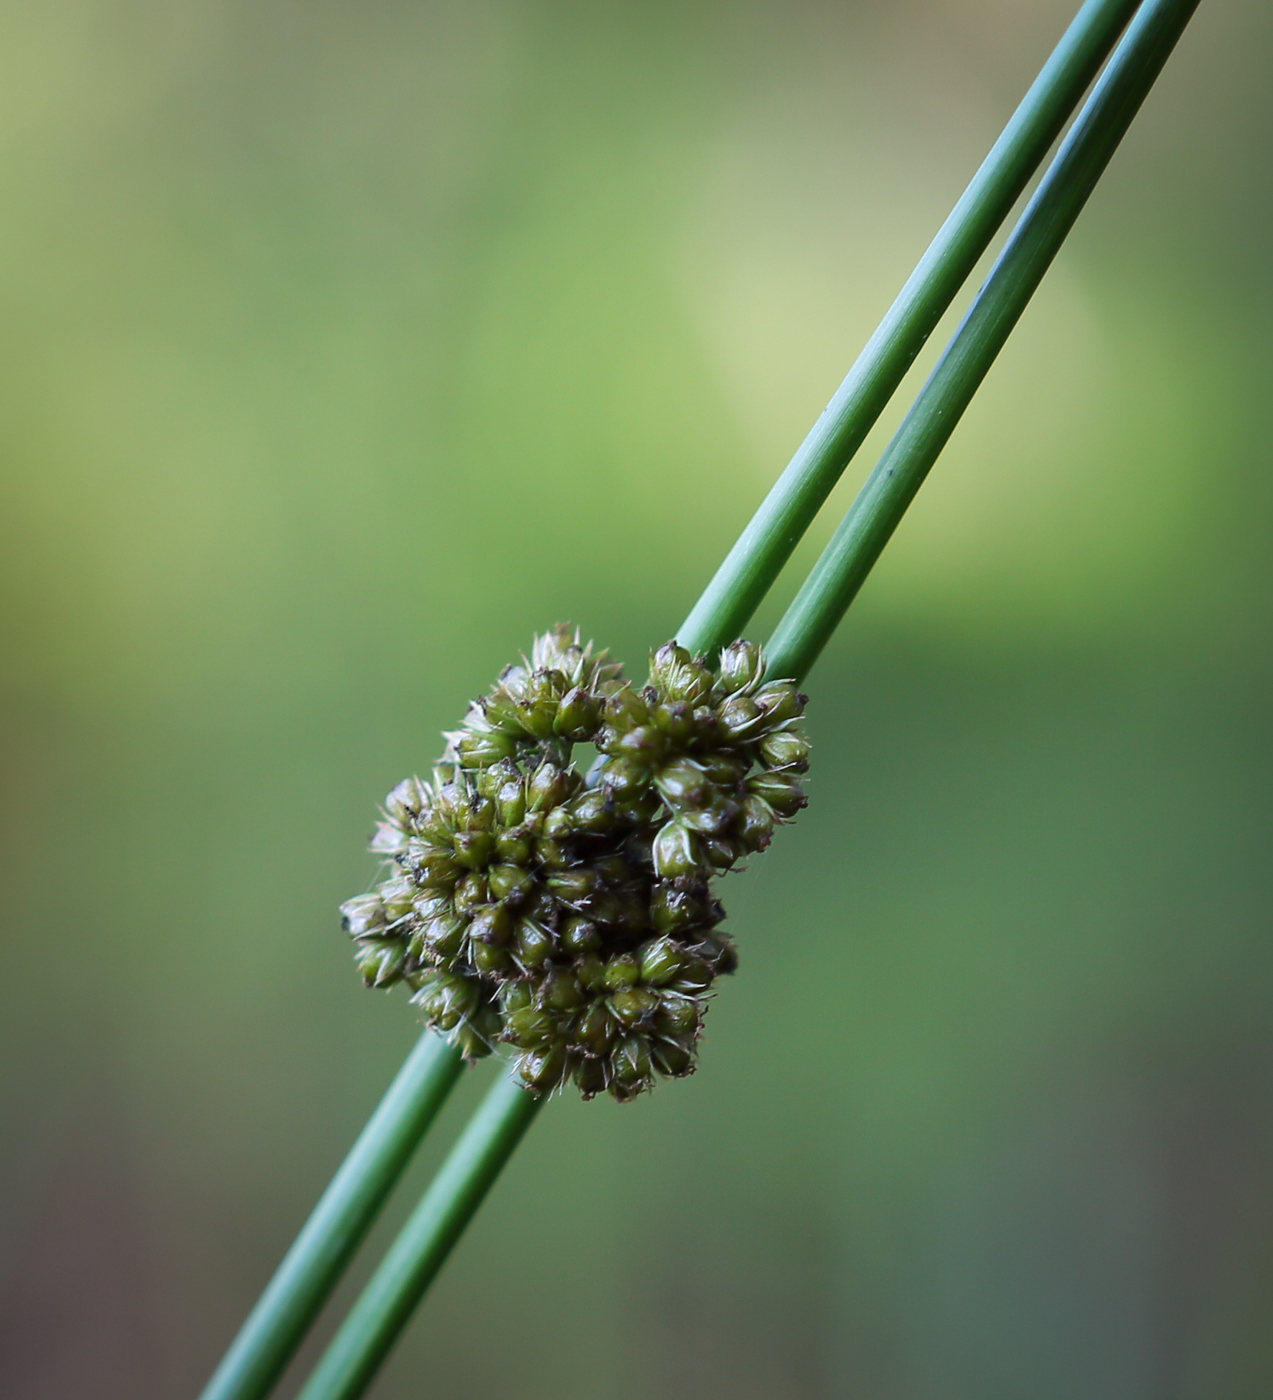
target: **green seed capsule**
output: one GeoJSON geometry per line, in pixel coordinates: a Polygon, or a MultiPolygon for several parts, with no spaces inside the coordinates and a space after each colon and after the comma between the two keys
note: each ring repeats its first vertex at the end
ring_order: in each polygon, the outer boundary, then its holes
{"type": "Polygon", "coordinates": [[[444,974],[424,986],[412,1000],[423,1009],[430,1023],[445,1031],[451,1030],[476,1009],[479,1002],[479,989],[476,983],[466,979],[444,974]]]}
{"type": "Polygon", "coordinates": [[[480,907],[474,914],[468,928],[469,936],[474,940],[492,944],[507,945],[513,933],[514,917],[506,906],[497,904],[480,907]]]}
{"type": "Polygon", "coordinates": [[[491,897],[496,900],[516,903],[530,893],[534,886],[534,879],[525,869],[515,864],[501,864],[492,867],[488,874],[488,886],[491,897]]]}
{"type": "Polygon", "coordinates": [[[629,954],[615,956],[605,966],[603,977],[603,985],[612,992],[635,986],[640,978],[640,967],[636,958],[629,954]]]}
{"type": "Polygon", "coordinates": [[[763,772],[747,780],[746,787],[750,793],[766,802],[779,817],[788,818],[792,817],[807,804],[807,800],[797,779],[791,775],[775,772],[763,772]]]}
{"type": "Polygon", "coordinates": [[[599,1001],[591,1004],[578,1019],[574,1034],[574,1041],[587,1053],[598,1056],[608,1055],[618,1032],[618,1025],[605,1003],[599,1001]]]}
{"type": "Polygon", "coordinates": [[[674,984],[675,989],[684,992],[695,992],[703,990],[710,986],[713,980],[712,969],[700,958],[688,958],[679,972],[674,984]]]}
{"type": "Polygon", "coordinates": [[[699,765],[689,759],[679,759],[660,768],[655,777],[655,784],[670,806],[678,809],[687,806],[699,806],[708,801],[711,795],[711,787],[699,765]]]}
{"type": "Polygon", "coordinates": [[[430,795],[426,786],[416,776],[402,781],[386,797],[384,805],[386,813],[393,822],[401,826],[407,824],[428,805],[430,795]]]}
{"type": "Polygon", "coordinates": [[[576,1064],[574,1072],[575,1083],[585,1099],[591,1099],[606,1089],[606,1073],[604,1063],[598,1059],[583,1058],[576,1064]]]}
{"type": "Polygon", "coordinates": [[[371,939],[358,944],[355,953],[355,964],[367,987],[387,988],[401,979],[406,957],[406,946],[397,939],[371,939]]]}
{"type": "MultiPolygon", "coordinates": [[[[426,847],[425,852],[411,865],[411,874],[416,884],[421,888],[450,889],[464,875],[464,870],[454,857],[453,853],[434,847],[426,847]]],[[[483,835],[482,840],[490,840],[483,835]]]]}
{"type": "Polygon", "coordinates": [[[660,731],[651,725],[643,725],[621,733],[612,746],[611,751],[616,757],[622,758],[639,767],[648,769],[656,764],[666,751],[667,741],[660,731]]]}
{"type": "Polygon", "coordinates": [[[767,684],[756,694],[756,700],[764,714],[765,729],[771,730],[800,717],[807,703],[807,697],[799,693],[792,682],[780,681],[767,684]]]}
{"type": "Polygon", "coordinates": [[[767,768],[783,769],[801,773],[807,771],[810,746],[807,740],[800,734],[791,730],[784,730],[769,735],[759,744],[760,758],[767,768]]]}
{"type": "Polygon", "coordinates": [[[735,694],[728,697],[716,710],[719,733],[725,741],[731,743],[745,742],[760,732],[763,715],[757,702],[745,694],[735,694]]]}
{"type": "Polygon", "coordinates": [[[603,702],[600,697],[579,686],[575,686],[562,699],[554,720],[554,732],[572,742],[583,742],[592,738],[600,723],[603,702]]]}
{"type": "Polygon", "coordinates": [[[676,1078],[683,1077],[693,1072],[695,1065],[694,1052],[683,1045],[674,1042],[656,1041],[651,1048],[651,1055],[655,1068],[664,1075],[676,1078]]]}
{"type": "Polygon", "coordinates": [[[524,919],[518,924],[515,947],[518,961],[527,969],[542,967],[552,955],[554,948],[553,935],[547,929],[530,919],[524,919]]]}
{"type": "Polygon", "coordinates": [[[496,836],[495,849],[498,859],[502,862],[516,866],[525,866],[530,859],[534,846],[534,837],[526,826],[518,825],[503,831],[496,836]]]}
{"type": "Polygon", "coordinates": [[[447,960],[456,958],[463,947],[467,929],[465,921],[452,917],[440,917],[430,921],[421,928],[421,939],[425,948],[434,959],[447,960]]]}
{"type": "Polygon", "coordinates": [[[639,950],[640,964],[640,980],[644,983],[655,986],[662,986],[674,980],[684,965],[685,957],[681,950],[665,937],[648,942],[639,950]]]}
{"type": "Polygon", "coordinates": [[[719,661],[718,685],[721,690],[730,693],[754,687],[759,681],[763,673],[763,659],[760,647],[740,639],[722,649],[719,661]]]}
{"type": "Polygon", "coordinates": [[[356,897],[340,905],[343,930],[355,937],[359,937],[385,925],[387,918],[383,904],[378,893],[373,893],[356,897]]]}
{"type": "Polygon", "coordinates": [[[620,1022],[629,1027],[652,1023],[654,1015],[661,1003],[658,994],[649,988],[633,986],[615,992],[610,999],[610,1006],[615,1016],[620,1022]]]}
{"type": "Polygon", "coordinates": [[[520,1048],[527,1049],[540,1048],[549,1044],[555,1039],[557,1033],[555,1019],[548,1013],[531,1005],[508,1014],[505,1019],[505,1038],[520,1048]]]}
{"type": "Polygon", "coordinates": [[[595,871],[586,865],[570,869],[551,872],[547,879],[547,884],[552,893],[568,904],[577,905],[585,901],[596,888],[597,878],[595,871]]]}
{"type": "Polygon", "coordinates": [[[650,1085],[651,1066],[647,1043],[642,1036],[629,1036],[620,1042],[612,1056],[612,1078],[609,1088],[612,1095],[622,1101],[628,1101],[650,1085]]]}
{"type": "Polygon", "coordinates": [[[650,722],[650,710],[644,699],[627,684],[606,698],[603,712],[605,723],[621,733],[650,722]]]}
{"type": "Polygon", "coordinates": [[[470,940],[469,957],[476,972],[483,977],[499,979],[513,971],[512,954],[508,948],[498,944],[474,941],[470,940]]]}
{"type": "Polygon", "coordinates": [[[694,719],[693,706],[683,700],[656,705],[651,717],[656,728],[676,747],[685,747],[695,737],[696,729],[694,719]]]}
{"type": "Polygon", "coordinates": [[[712,903],[706,882],[681,878],[657,884],[650,898],[650,918],[655,929],[663,933],[686,929],[701,924],[708,918],[712,903]]]}
{"type": "Polygon", "coordinates": [[[489,886],[486,877],[475,872],[463,878],[456,887],[452,899],[456,912],[462,914],[473,912],[480,906],[489,902],[489,886]]]}
{"type": "Polygon", "coordinates": [[[699,860],[696,838],[682,822],[670,821],[663,826],[654,841],[652,851],[655,871],[662,879],[695,875],[699,869],[699,860]]]}
{"type": "Polygon", "coordinates": [[[600,946],[601,938],[596,925],[588,919],[577,917],[567,920],[560,930],[559,937],[563,951],[572,956],[592,951],[600,946]]]}
{"type": "Polygon", "coordinates": [[[500,731],[486,732],[464,732],[460,736],[456,745],[462,767],[475,769],[483,768],[507,758],[511,758],[516,752],[517,742],[513,736],[500,731]]]}
{"type": "Polygon", "coordinates": [[[660,996],[660,1004],[655,1016],[655,1025],[662,1035],[678,1039],[696,1034],[699,1022],[699,1004],[690,996],[664,990],[660,996]]]}
{"type": "Polygon", "coordinates": [[[405,832],[397,825],[387,822],[379,822],[374,836],[370,844],[371,851],[379,855],[390,856],[403,854],[408,848],[408,838],[405,832]]]}
{"type": "Polygon", "coordinates": [[[427,922],[435,918],[451,916],[455,911],[453,897],[442,891],[434,890],[426,890],[413,901],[412,908],[416,917],[423,921],[427,922]]]}
{"type": "Polygon", "coordinates": [[[517,1067],[518,1074],[529,1088],[538,1092],[549,1092],[559,1086],[570,1068],[569,1061],[565,1047],[559,1044],[548,1049],[530,1052],[520,1057],[517,1067]]]}
{"type": "Polygon", "coordinates": [[[455,1043],[466,1060],[473,1061],[483,1058],[492,1053],[494,1046],[490,1038],[476,1025],[466,1021],[455,1030],[455,1043]]]}
{"type": "Polygon", "coordinates": [[[762,799],[750,794],[743,804],[736,829],[741,840],[752,851],[762,851],[770,844],[775,826],[774,810],[762,799]]]}
{"type": "Polygon", "coordinates": [[[453,840],[455,862],[471,871],[483,869],[489,864],[494,853],[494,841],[489,833],[482,831],[458,831],[453,840]]]}
{"type": "Polygon", "coordinates": [[[572,794],[577,784],[577,775],[546,761],[540,765],[531,776],[527,785],[527,810],[534,812],[546,811],[566,801],[572,794]]]}
{"type": "Polygon", "coordinates": [[[586,991],[596,992],[606,988],[606,963],[595,953],[588,953],[579,959],[576,965],[576,975],[582,988],[586,991]]]}
{"type": "Polygon", "coordinates": [[[541,995],[543,1004],[547,1009],[558,1012],[573,1012],[583,1006],[585,999],[583,991],[577,979],[569,969],[555,967],[548,970],[541,985],[541,995]]]}

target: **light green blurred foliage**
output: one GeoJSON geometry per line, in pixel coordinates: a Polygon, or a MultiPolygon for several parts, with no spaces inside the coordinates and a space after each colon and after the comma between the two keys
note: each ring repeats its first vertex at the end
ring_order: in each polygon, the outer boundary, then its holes
{"type": "MultiPolygon", "coordinates": [[[[0,1070],[0,1390],[18,1400],[194,1394],[415,1033],[406,1002],[359,988],[334,907],[374,874],[363,844],[387,787],[433,758],[441,729],[542,626],[569,617],[632,665],[671,632],[862,343],[1069,16],[1054,0],[909,0],[904,4],[339,4],[22,0],[0,11],[0,585],[5,941],[0,1070]]],[[[380,1383],[380,1396],[923,1400],[1261,1396],[1270,1380],[1270,733],[1270,14],[1256,0],[1208,0],[1065,253],[810,686],[816,758],[810,811],[726,894],[743,966],[712,1009],[701,1073],[627,1109],[562,1102],[547,1111],[380,1383]]],[[[869,446],[796,563],[807,564],[871,460],[869,446]]],[[[478,1091],[466,1084],[413,1177],[413,1190],[478,1091]]]]}

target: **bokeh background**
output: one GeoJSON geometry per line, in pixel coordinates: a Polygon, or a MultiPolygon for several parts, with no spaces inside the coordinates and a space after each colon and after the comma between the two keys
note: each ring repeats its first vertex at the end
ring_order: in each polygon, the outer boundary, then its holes
{"type": "MultiPolygon", "coordinates": [[[[670,633],[831,392],[1069,18],[1068,0],[368,1],[14,0],[0,8],[0,734],[4,966],[0,995],[0,1391],[12,1400],[192,1398],[417,1032],[406,999],[361,990],[334,909],[374,875],[364,844],[388,786],[431,763],[440,731],[543,624],[571,618],[633,665],[670,633]]],[[[563,1099],[542,1117],[377,1385],[376,1396],[501,1400],[1017,1400],[1237,1400],[1273,1387],[1273,888],[1269,796],[1273,765],[1272,9],[1261,0],[1207,0],[1049,280],[809,687],[816,762],[809,812],[726,891],[744,962],[713,1008],[700,1073],[628,1108],[563,1099]]],[[[473,1071],[354,1274],[358,1281],[492,1070],[473,1071]]],[[[884,440],[877,434],[760,621],[762,635],[884,440]]]]}

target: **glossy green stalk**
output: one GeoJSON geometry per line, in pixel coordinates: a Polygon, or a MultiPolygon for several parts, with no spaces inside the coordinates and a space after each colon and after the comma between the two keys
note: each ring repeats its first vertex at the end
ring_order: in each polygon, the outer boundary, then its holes
{"type": "Polygon", "coordinates": [[[845,469],[1057,137],[1136,8],[1137,0],[1087,0],[834,396],[718,570],[679,631],[676,638],[691,651],[711,652],[742,635],[748,622],[845,469]]]}
{"type": "Polygon", "coordinates": [[[1199,0],[1145,0],[1046,174],[972,306],[908,414],[769,642],[769,665],[773,675],[803,678],[829,639],[951,434],[1057,253],[1196,8],[1199,0]]]}
{"type": "Polygon", "coordinates": [[[349,1400],[363,1393],[504,1165],[547,1098],[534,1095],[502,1072],[325,1352],[299,1396],[299,1400],[349,1400]]]}
{"type": "Polygon", "coordinates": [[[434,1032],[424,1032],[307,1221],[202,1394],[201,1400],[260,1400],[269,1393],[335,1285],[461,1072],[463,1062],[458,1051],[434,1032]]]}

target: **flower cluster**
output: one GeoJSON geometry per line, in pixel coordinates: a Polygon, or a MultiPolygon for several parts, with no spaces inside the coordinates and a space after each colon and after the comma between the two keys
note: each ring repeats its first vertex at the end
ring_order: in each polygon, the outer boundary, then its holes
{"type": "Polygon", "coordinates": [[[722,650],[716,669],[672,642],[653,653],[648,684],[639,690],[624,681],[619,667],[580,643],[578,631],[560,627],[535,640],[530,659],[506,669],[490,694],[474,703],[428,782],[408,778],[390,793],[373,847],[388,863],[389,875],[374,891],[342,905],[345,927],[355,940],[357,965],[369,987],[407,983],[430,1025],[451,1035],[470,1059],[486,1055],[501,1041],[516,1048],[520,1076],[532,1091],[548,1092],[573,1079],[586,1098],[605,1090],[623,1102],[652,1086],[656,1074],[678,1077],[693,1072],[706,1004],[716,977],[734,971],[738,960],[709,881],[769,845],[774,830],[806,804],[801,785],[809,746],[798,725],[806,700],[789,681],[765,681],[761,648],[739,640],[722,650]],[[585,774],[572,761],[574,745],[593,745],[597,758],[585,774]]]}

